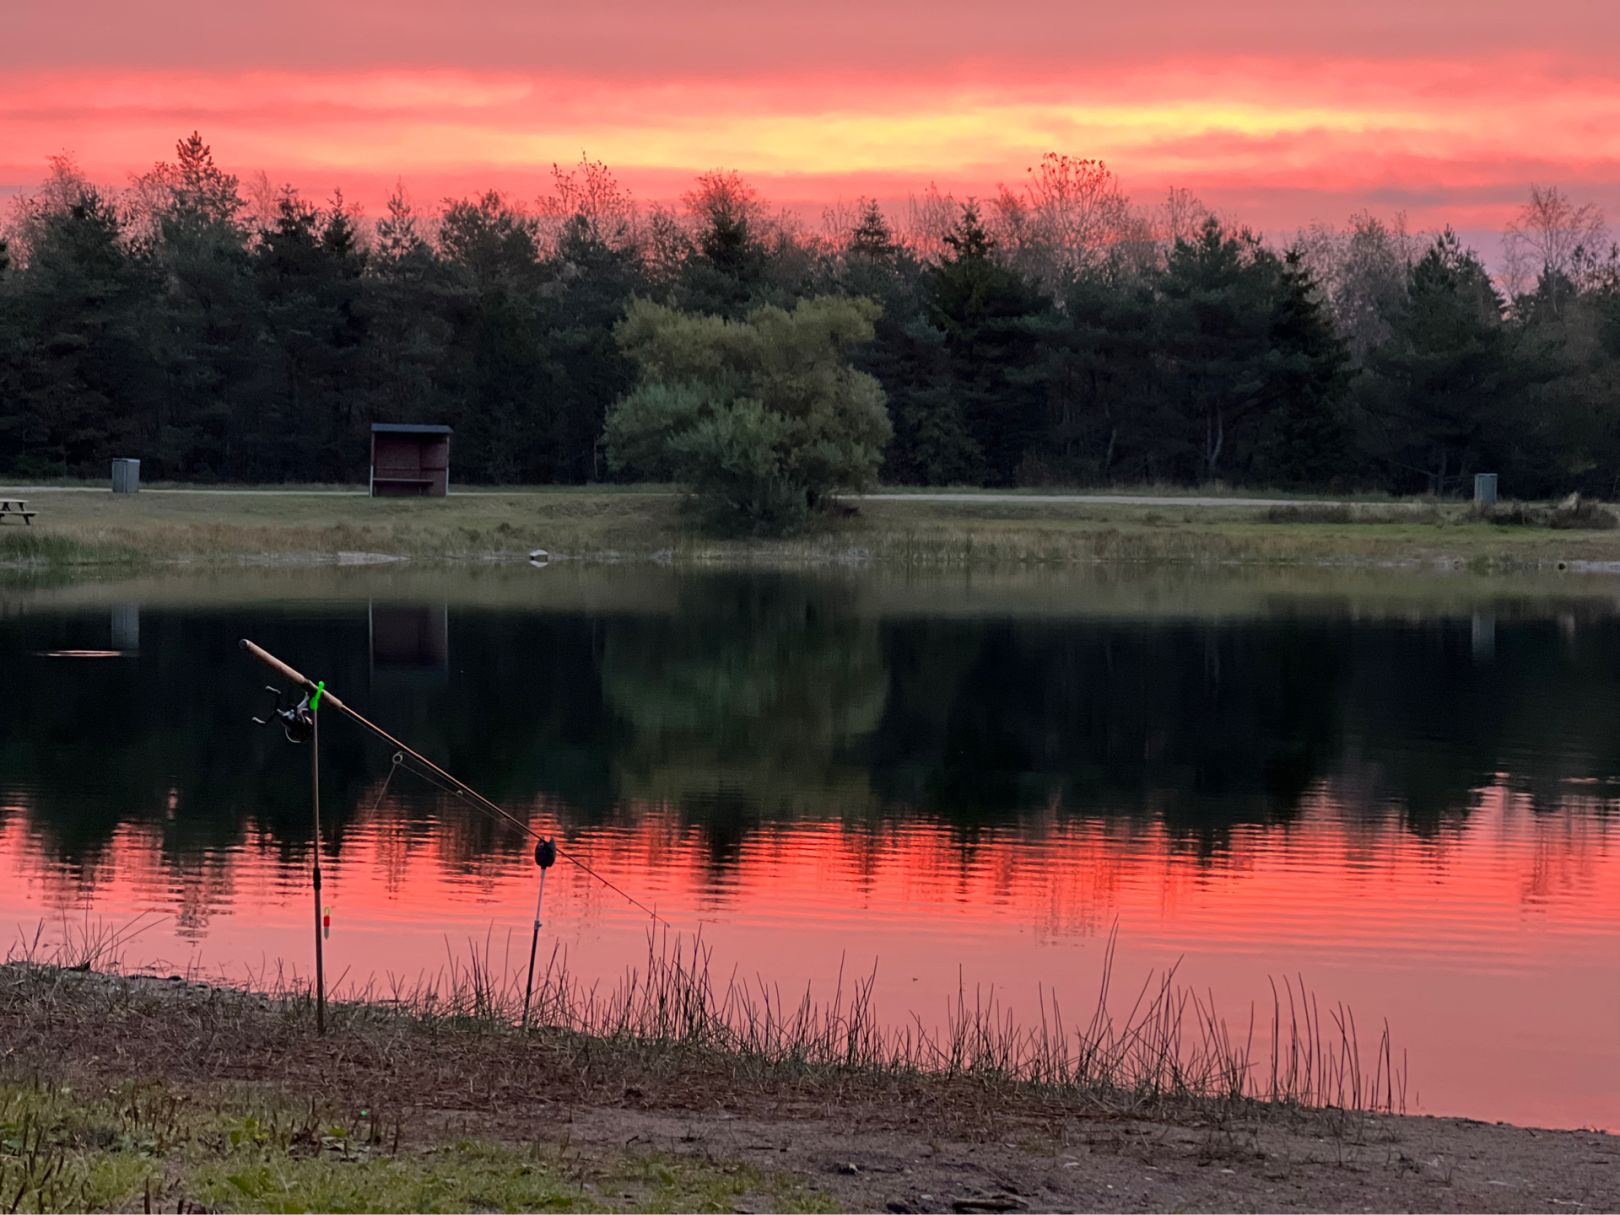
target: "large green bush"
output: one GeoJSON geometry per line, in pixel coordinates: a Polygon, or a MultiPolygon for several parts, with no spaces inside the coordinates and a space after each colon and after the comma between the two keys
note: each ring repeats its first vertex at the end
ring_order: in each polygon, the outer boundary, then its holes
{"type": "Polygon", "coordinates": [[[647,477],[673,480],[690,489],[717,518],[758,531],[778,531],[800,524],[839,491],[864,489],[874,485],[883,447],[892,434],[882,391],[874,378],[850,366],[851,350],[872,339],[878,306],[865,299],[820,297],[801,301],[791,312],[772,306],[758,308],[739,321],[682,312],[643,300],[634,302],[615,333],[621,348],[639,370],[638,386],[609,412],[606,428],[607,453],[613,467],[647,477]]]}

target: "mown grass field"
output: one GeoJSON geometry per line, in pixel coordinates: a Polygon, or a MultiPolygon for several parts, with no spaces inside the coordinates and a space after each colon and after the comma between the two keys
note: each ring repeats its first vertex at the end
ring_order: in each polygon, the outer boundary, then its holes
{"type": "Polygon", "coordinates": [[[10,524],[0,530],[0,562],[58,567],[134,563],[308,564],[363,561],[384,557],[442,561],[522,561],[537,547],[557,558],[788,565],[870,562],[920,566],[1007,566],[1109,561],[1428,565],[1465,564],[1479,569],[1556,567],[1559,563],[1620,561],[1620,531],[1575,528],[1563,530],[1479,521],[1463,505],[1426,502],[1375,502],[1267,507],[1055,501],[1035,495],[945,501],[899,498],[861,502],[853,515],[825,520],[802,534],[786,538],[717,535],[703,526],[667,488],[590,488],[465,493],[439,500],[371,499],[354,493],[146,492],[133,496],[55,488],[28,494],[39,514],[32,529],[10,524]]]}

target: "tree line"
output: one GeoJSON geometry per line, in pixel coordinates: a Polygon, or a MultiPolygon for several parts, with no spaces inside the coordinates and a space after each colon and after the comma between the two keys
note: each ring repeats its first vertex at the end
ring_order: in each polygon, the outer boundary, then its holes
{"type": "Polygon", "coordinates": [[[930,191],[893,217],[872,201],[829,209],[820,232],[770,207],[734,173],[703,174],[677,206],[639,206],[599,162],[555,170],[552,192],[529,207],[492,192],[420,211],[399,190],[372,220],[336,196],[322,203],[225,173],[196,134],[123,190],[100,189],[60,159],[39,192],[17,202],[0,249],[0,472],[10,477],[105,476],[110,457],[138,456],[149,479],[350,482],[365,478],[371,421],[445,422],[456,428],[452,470],[457,481],[585,483],[678,466],[677,451],[618,458],[603,437],[612,408],[626,402],[625,446],[670,417],[686,426],[686,445],[720,451],[769,440],[775,462],[818,463],[856,481],[985,485],[1203,483],[1449,493],[1480,470],[1500,472],[1511,495],[1614,494],[1620,473],[1620,262],[1596,209],[1537,188],[1505,233],[1499,276],[1449,230],[1421,236],[1369,215],[1269,242],[1177,190],[1152,210],[1134,205],[1106,165],[1050,154],[1018,185],[979,202],[930,191]],[[693,413],[691,383],[659,380],[660,333],[687,335],[682,361],[714,366],[728,407],[723,426],[693,413]],[[771,360],[781,341],[807,351],[795,384],[771,360]],[[820,400],[846,422],[828,428],[811,415],[820,400]]]}

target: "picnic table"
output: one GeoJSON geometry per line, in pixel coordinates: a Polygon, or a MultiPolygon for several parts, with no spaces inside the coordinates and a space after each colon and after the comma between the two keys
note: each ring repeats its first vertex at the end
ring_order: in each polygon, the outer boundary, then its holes
{"type": "Polygon", "coordinates": [[[31,526],[31,522],[37,511],[32,511],[28,509],[26,500],[0,498],[0,525],[12,518],[20,516],[25,526],[31,526]]]}

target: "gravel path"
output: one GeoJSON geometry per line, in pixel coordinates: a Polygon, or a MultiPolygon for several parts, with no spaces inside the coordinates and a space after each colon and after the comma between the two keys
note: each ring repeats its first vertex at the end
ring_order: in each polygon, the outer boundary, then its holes
{"type": "MultiPolygon", "coordinates": [[[[860,502],[978,503],[1036,505],[1084,505],[1222,508],[1261,508],[1285,505],[1341,506],[1355,504],[1347,501],[1297,498],[1182,495],[1147,495],[1096,493],[1039,493],[933,491],[858,495],[860,502]]],[[[193,495],[227,497],[256,496],[368,496],[366,491],[357,489],[257,488],[141,488],[141,494],[193,495]]],[[[0,486],[0,496],[24,497],[60,493],[108,494],[109,489],[98,486],[0,486]]],[[[549,491],[453,489],[450,496],[475,496],[549,491]]],[[[669,491],[648,490],[637,493],[664,494],[669,491]]]]}

